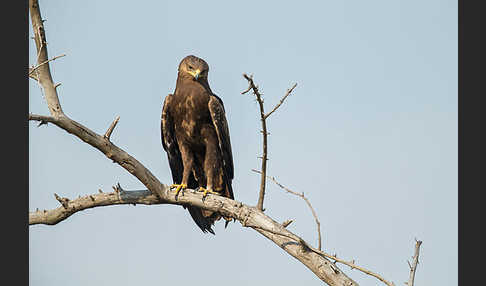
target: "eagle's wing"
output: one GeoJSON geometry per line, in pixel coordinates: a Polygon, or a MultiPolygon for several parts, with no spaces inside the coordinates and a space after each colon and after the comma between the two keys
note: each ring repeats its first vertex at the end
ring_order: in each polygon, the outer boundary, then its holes
{"type": "Polygon", "coordinates": [[[234,176],[234,170],[232,153],[229,130],[224,107],[222,100],[217,96],[213,94],[210,98],[208,105],[213,124],[217,133],[219,144],[220,149],[222,154],[223,161],[223,165],[224,173],[228,180],[232,180],[234,176]]]}
{"type": "Polygon", "coordinates": [[[169,163],[174,183],[181,183],[182,179],[183,170],[183,166],[181,154],[178,146],[174,130],[173,120],[169,112],[169,107],[172,97],[170,93],[164,101],[162,113],[161,118],[161,130],[162,144],[164,149],[167,153],[169,163]]]}

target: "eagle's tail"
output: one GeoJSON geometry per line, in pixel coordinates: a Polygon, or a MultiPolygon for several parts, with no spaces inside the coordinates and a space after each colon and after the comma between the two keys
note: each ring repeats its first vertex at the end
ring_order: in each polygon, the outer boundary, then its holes
{"type": "MultiPolygon", "coordinates": [[[[212,228],[215,222],[221,219],[221,215],[217,213],[210,211],[204,210],[200,208],[188,205],[187,208],[191,216],[200,229],[205,233],[208,232],[215,234],[212,228]]],[[[229,198],[234,199],[232,187],[231,182],[227,182],[226,185],[225,191],[222,195],[229,198]]],[[[226,219],[225,224],[225,229],[228,224],[232,219],[230,218],[222,217],[226,219]]]]}
{"type": "Polygon", "coordinates": [[[211,215],[207,217],[203,215],[203,210],[200,208],[192,206],[187,206],[187,208],[191,216],[194,221],[203,232],[209,232],[213,234],[215,234],[212,228],[211,227],[214,223],[219,217],[220,216],[215,217],[216,213],[212,213],[211,215]]]}
{"type": "MultiPolygon", "coordinates": [[[[188,209],[189,212],[192,218],[197,225],[204,233],[208,232],[214,235],[215,233],[211,227],[214,224],[215,220],[210,217],[204,216],[203,214],[203,210],[200,208],[188,205],[183,205],[184,208],[188,209]]],[[[192,189],[196,189],[198,188],[198,184],[193,175],[192,173],[189,178],[188,184],[188,188],[192,189]]],[[[175,182],[179,178],[174,178],[175,182]]]]}

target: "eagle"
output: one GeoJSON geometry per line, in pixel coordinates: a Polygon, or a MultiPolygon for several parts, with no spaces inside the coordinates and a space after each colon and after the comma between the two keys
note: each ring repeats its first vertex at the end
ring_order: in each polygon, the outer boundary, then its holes
{"type": "MultiPolygon", "coordinates": [[[[161,118],[161,134],[163,148],[167,155],[173,181],[171,189],[175,188],[176,195],[187,188],[203,192],[203,199],[210,193],[233,199],[232,181],[234,177],[234,169],[229,130],[224,108],[223,101],[211,91],[208,80],[209,65],[202,59],[193,55],[189,55],[182,59],[178,67],[178,74],[174,93],[167,96],[164,101],[161,118]]],[[[189,205],[185,205],[194,221],[203,232],[215,233],[211,227],[216,221],[222,218],[220,214],[189,205]]],[[[226,227],[231,218],[224,217],[226,227]]]]}

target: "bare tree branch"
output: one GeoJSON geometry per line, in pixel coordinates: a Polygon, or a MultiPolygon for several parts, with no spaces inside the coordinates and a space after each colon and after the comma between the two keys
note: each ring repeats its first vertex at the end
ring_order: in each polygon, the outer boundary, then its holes
{"type": "Polygon", "coordinates": [[[413,258],[412,256],[413,261],[411,265],[410,264],[407,260],[410,268],[410,274],[408,282],[405,283],[409,286],[414,286],[414,280],[417,266],[419,262],[418,260],[419,256],[420,247],[422,243],[422,241],[418,240],[415,239],[416,242],[415,247],[415,252],[413,258]]]}
{"type": "Polygon", "coordinates": [[[286,227],[292,223],[294,221],[291,219],[289,219],[285,221],[282,223],[283,228],[284,227],[286,227]]]}
{"type": "Polygon", "coordinates": [[[263,137],[263,153],[261,157],[257,157],[262,159],[261,175],[261,179],[259,197],[257,204],[257,208],[264,211],[263,204],[265,194],[266,180],[266,173],[268,157],[268,151],[267,136],[269,135],[266,124],[266,119],[282,105],[285,100],[291,93],[297,85],[297,82],[289,89],[287,91],[283,98],[280,101],[269,113],[265,114],[264,107],[264,101],[260,92],[257,85],[254,83],[252,75],[243,74],[243,77],[249,82],[249,87],[244,91],[240,94],[245,94],[251,90],[252,90],[254,94],[259,105],[260,113],[260,119],[262,124],[262,128],[261,132],[263,137]]]}
{"type": "Polygon", "coordinates": [[[64,114],[60,104],[57,92],[52,79],[49,64],[47,48],[47,42],[42,18],[39,7],[38,0],[29,0],[29,8],[31,16],[31,20],[34,33],[34,37],[38,55],[37,66],[36,72],[38,81],[45,91],[45,96],[51,115],[55,117],[63,116],[64,114]]]}
{"type": "Polygon", "coordinates": [[[101,193],[84,196],[73,200],[70,200],[66,198],[62,199],[56,195],[56,199],[61,202],[62,206],[56,209],[41,212],[37,210],[37,211],[29,213],[29,225],[41,224],[54,225],[66,219],[75,213],[90,208],[112,205],[131,204],[158,204],[163,203],[147,189],[143,191],[132,191],[128,192],[124,191],[116,191],[109,193],[101,193]]]}
{"type": "Polygon", "coordinates": [[[259,91],[257,86],[254,84],[253,77],[243,73],[243,77],[249,82],[249,86],[247,90],[243,91],[242,94],[244,94],[251,90],[252,90],[254,94],[259,105],[260,111],[260,118],[262,126],[263,144],[262,164],[261,171],[262,172],[261,179],[259,196],[257,204],[257,209],[264,211],[263,205],[266,183],[266,170],[268,157],[267,150],[267,137],[268,133],[267,131],[263,101],[262,97],[259,91]]]}
{"type": "MultiPolygon", "coordinates": [[[[304,200],[311,210],[313,216],[316,222],[317,227],[318,239],[318,249],[321,250],[321,238],[320,223],[318,219],[317,215],[310,202],[304,195],[304,193],[298,193],[291,190],[287,188],[281,184],[273,177],[268,176],[266,177],[274,182],[274,183],[287,192],[295,195],[300,197],[304,200]]],[[[255,172],[261,174],[261,172],[257,170],[253,169],[251,170],[255,172]]]]}
{"type": "Polygon", "coordinates": [[[297,85],[297,83],[295,83],[291,88],[287,90],[286,94],[284,96],[279,102],[273,109],[273,110],[268,113],[265,115],[265,119],[267,118],[281,106],[285,100],[291,93],[297,85]]]}
{"type": "Polygon", "coordinates": [[[117,116],[116,118],[111,124],[105,133],[104,136],[105,139],[109,140],[112,133],[118,122],[120,118],[120,116],[117,116]]]}

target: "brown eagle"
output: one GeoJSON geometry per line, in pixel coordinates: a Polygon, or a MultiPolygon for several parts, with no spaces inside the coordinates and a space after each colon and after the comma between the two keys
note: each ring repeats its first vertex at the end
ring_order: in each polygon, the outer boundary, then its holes
{"type": "MultiPolygon", "coordinates": [[[[209,68],[208,64],[202,59],[190,54],[179,63],[176,87],[174,93],[167,96],[164,101],[161,121],[162,145],[167,154],[173,181],[171,188],[176,188],[176,195],[186,188],[202,191],[204,197],[209,193],[217,194],[233,199],[232,182],[234,175],[233,161],[229,131],[222,100],[211,91],[207,80],[209,68]]],[[[192,218],[203,232],[214,233],[211,226],[222,217],[217,213],[186,205],[192,218]]],[[[225,218],[226,226],[231,218],[225,218]]]]}

